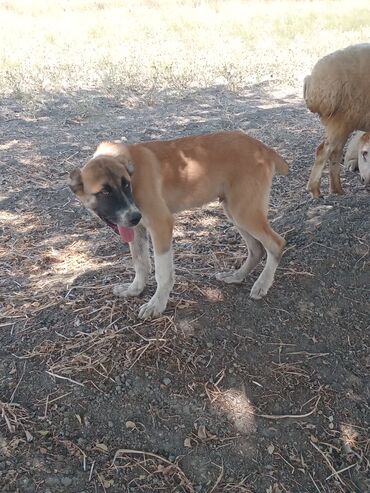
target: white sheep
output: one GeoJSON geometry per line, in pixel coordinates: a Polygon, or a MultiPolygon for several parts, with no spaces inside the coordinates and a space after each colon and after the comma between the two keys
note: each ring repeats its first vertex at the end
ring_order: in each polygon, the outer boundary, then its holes
{"type": "Polygon", "coordinates": [[[370,132],[357,131],[350,141],[344,158],[344,164],[347,169],[354,171],[359,170],[362,182],[366,185],[370,185],[370,132]]]}
{"type": "Polygon", "coordinates": [[[320,182],[325,163],[329,162],[330,193],[343,194],[340,178],[340,162],[345,144],[350,134],[355,130],[370,131],[370,44],[357,44],[330,54],[319,60],[314,67],[310,76],[306,77],[304,81],[304,98],[307,106],[310,111],[318,114],[326,132],[325,140],[318,147],[316,151],[316,157],[306,189],[315,197],[320,197],[320,182]]]}

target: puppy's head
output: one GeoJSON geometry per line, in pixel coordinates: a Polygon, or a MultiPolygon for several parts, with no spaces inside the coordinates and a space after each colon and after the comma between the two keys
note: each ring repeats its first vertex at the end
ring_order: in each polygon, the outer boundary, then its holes
{"type": "Polygon", "coordinates": [[[85,164],[82,169],[75,169],[70,173],[69,186],[85,206],[96,214],[111,227],[121,234],[122,238],[132,235],[126,230],[138,224],[141,219],[141,214],[134,201],[131,186],[131,176],[134,170],[127,147],[123,144],[104,142],[98,146],[92,159],[85,164]]]}
{"type": "Polygon", "coordinates": [[[359,146],[358,159],[358,165],[362,183],[366,185],[370,185],[370,132],[366,132],[368,133],[363,134],[360,140],[359,146]]]}

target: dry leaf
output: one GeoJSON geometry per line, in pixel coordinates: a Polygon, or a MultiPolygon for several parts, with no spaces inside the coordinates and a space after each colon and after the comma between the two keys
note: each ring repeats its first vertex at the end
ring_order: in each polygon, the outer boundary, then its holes
{"type": "Polygon", "coordinates": [[[206,439],[207,437],[207,433],[206,429],[204,425],[201,425],[198,427],[197,434],[200,439],[206,439]]]}
{"type": "Polygon", "coordinates": [[[280,489],[280,485],[278,483],[274,483],[272,489],[272,493],[282,493],[283,491],[284,490],[280,489]]]}
{"type": "Polygon", "coordinates": [[[49,433],[49,431],[47,430],[38,430],[38,432],[42,437],[46,437],[49,433]]]}
{"type": "Polygon", "coordinates": [[[192,446],[191,442],[191,438],[189,437],[187,437],[184,441],[184,446],[188,448],[191,448],[192,446]]]}
{"type": "Polygon", "coordinates": [[[272,455],[275,449],[274,445],[272,444],[270,444],[267,449],[269,454],[272,455]]]}
{"type": "Polygon", "coordinates": [[[109,488],[114,484],[114,480],[113,479],[107,480],[103,479],[102,483],[103,483],[104,488],[109,488]]]}
{"type": "Polygon", "coordinates": [[[29,442],[33,441],[33,437],[34,438],[32,434],[27,430],[26,429],[25,433],[27,441],[28,442],[29,442]]]}
{"type": "Polygon", "coordinates": [[[104,452],[108,452],[108,447],[103,443],[98,443],[97,441],[96,446],[96,448],[104,452]]]}

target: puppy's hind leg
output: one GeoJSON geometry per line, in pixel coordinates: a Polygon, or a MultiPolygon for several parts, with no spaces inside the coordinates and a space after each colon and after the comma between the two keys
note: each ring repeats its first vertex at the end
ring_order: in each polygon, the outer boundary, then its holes
{"type": "Polygon", "coordinates": [[[232,271],[221,272],[216,274],[216,279],[228,283],[240,284],[246,277],[256,266],[260,261],[264,253],[261,243],[257,240],[243,228],[237,226],[225,199],[222,203],[225,213],[229,220],[234,223],[242,237],[243,237],[247,244],[248,250],[248,256],[246,261],[242,264],[240,268],[232,271]]]}
{"type": "MultiPolygon", "coordinates": [[[[257,210],[252,206],[246,210],[237,208],[233,214],[238,228],[248,232],[261,249],[261,246],[266,250],[267,256],[265,267],[251,289],[250,296],[255,299],[259,299],[266,295],[269,289],[273,283],[275,272],[279,263],[285,244],[285,240],[272,229],[267,218],[266,212],[262,206],[257,210]]],[[[255,266],[262,257],[260,249],[258,254],[251,258],[249,266],[255,266]]],[[[247,266],[249,258],[242,268],[247,266]]]]}
{"type": "Polygon", "coordinates": [[[238,227],[237,228],[239,232],[246,242],[248,249],[248,255],[247,260],[243,263],[239,269],[233,271],[221,272],[216,274],[216,278],[221,281],[228,283],[241,283],[253,270],[258,264],[263,257],[264,251],[261,243],[245,230],[238,227]]]}
{"type": "Polygon", "coordinates": [[[285,244],[286,244],[285,240],[272,229],[267,220],[265,222],[259,225],[259,229],[252,231],[256,238],[261,242],[267,253],[267,258],[265,266],[263,270],[251,289],[250,296],[255,299],[259,299],[266,295],[273,283],[275,273],[281,258],[285,244]]]}
{"type": "Polygon", "coordinates": [[[138,296],[144,289],[147,282],[151,270],[148,236],[145,227],[139,224],[139,225],[135,227],[134,240],[129,244],[135,271],[135,278],[131,284],[124,284],[116,285],[113,289],[114,294],[121,297],[125,297],[138,296]]]}

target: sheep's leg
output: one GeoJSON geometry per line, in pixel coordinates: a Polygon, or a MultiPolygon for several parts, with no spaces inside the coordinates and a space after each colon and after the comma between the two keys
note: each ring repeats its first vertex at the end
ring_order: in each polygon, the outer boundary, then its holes
{"type": "Polygon", "coordinates": [[[309,180],[307,184],[307,189],[311,194],[315,198],[319,198],[321,194],[320,191],[320,184],[322,173],[326,163],[328,156],[328,146],[327,141],[323,141],[318,147],[316,151],[316,158],[310,174],[309,180]]]}
{"type": "Polygon", "coordinates": [[[340,176],[340,163],[343,153],[344,146],[347,140],[350,133],[345,129],[343,129],[340,135],[336,134],[335,137],[330,139],[328,158],[329,166],[329,171],[330,193],[340,194],[344,194],[341,183],[340,176]]]}
{"type": "Polygon", "coordinates": [[[331,193],[342,194],[344,193],[341,185],[340,176],[340,161],[343,151],[344,146],[350,133],[348,130],[343,128],[338,133],[338,127],[334,126],[333,131],[327,124],[327,136],[324,142],[319,145],[316,151],[316,157],[307,186],[307,190],[316,198],[320,197],[320,184],[322,173],[326,163],[329,162],[329,171],[330,191],[331,193]]]}

